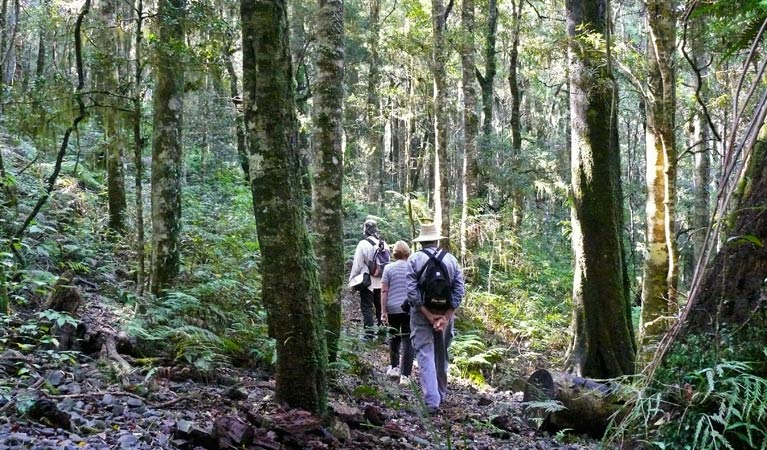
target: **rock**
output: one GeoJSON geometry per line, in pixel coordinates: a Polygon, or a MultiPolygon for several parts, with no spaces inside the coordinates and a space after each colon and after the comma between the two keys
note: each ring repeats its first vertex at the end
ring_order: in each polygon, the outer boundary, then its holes
{"type": "Polygon", "coordinates": [[[47,383],[54,387],[58,387],[63,383],[65,379],[65,375],[63,371],[59,370],[55,370],[50,372],[46,375],[45,379],[47,383]]]}
{"type": "Polygon", "coordinates": [[[81,393],[82,389],[79,383],[72,382],[65,385],[61,387],[61,392],[63,393],[67,393],[76,395],[81,393]]]}
{"type": "Polygon", "coordinates": [[[37,399],[27,412],[27,414],[30,418],[39,422],[45,419],[51,426],[61,428],[68,430],[71,428],[71,423],[69,414],[58,409],[57,405],[51,401],[46,399],[37,399]]]}
{"type": "Polygon", "coordinates": [[[144,402],[140,399],[133,397],[128,397],[126,403],[129,407],[133,408],[137,408],[144,405],[144,402]]]}
{"type": "Polygon", "coordinates": [[[377,426],[383,426],[385,422],[385,418],[380,410],[376,407],[372,405],[368,405],[365,409],[364,416],[372,425],[377,426]]]}
{"type": "Polygon", "coordinates": [[[338,440],[342,442],[349,441],[351,438],[351,431],[348,425],[343,421],[338,418],[333,418],[328,428],[329,432],[338,440]]]}
{"type": "Polygon", "coordinates": [[[493,403],[493,401],[490,397],[482,395],[482,396],[479,397],[478,402],[477,402],[479,406],[487,406],[493,403]]]}
{"type": "Polygon", "coordinates": [[[129,450],[137,448],[140,445],[137,437],[131,433],[127,433],[119,437],[118,442],[119,448],[123,450],[129,450]]]}
{"type": "Polygon", "coordinates": [[[114,404],[112,408],[112,415],[115,416],[122,416],[125,412],[126,408],[124,405],[114,404]]]}
{"type": "Polygon", "coordinates": [[[109,406],[114,404],[116,400],[115,401],[114,395],[106,393],[102,398],[101,403],[104,405],[109,406]]]}
{"type": "Polygon", "coordinates": [[[224,394],[226,397],[236,401],[241,400],[247,399],[248,395],[247,391],[242,388],[234,387],[230,387],[232,388],[227,389],[224,394]]]}
{"type": "Polygon", "coordinates": [[[248,447],[253,441],[254,435],[254,431],[253,427],[246,424],[238,418],[232,417],[218,417],[213,424],[213,435],[218,441],[219,448],[242,447],[248,447]]]}

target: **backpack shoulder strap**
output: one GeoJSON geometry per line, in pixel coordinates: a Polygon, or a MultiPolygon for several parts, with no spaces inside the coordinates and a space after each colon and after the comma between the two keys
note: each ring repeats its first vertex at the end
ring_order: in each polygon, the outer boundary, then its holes
{"type": "MultiPolygon", "coordinates": [[[[443,254],[439,256],[439,259],[435,259],[435,254],[439,253],[440,249],[436,249],[433,253],[428,252],[425,248],[420,250],[420,252],[422,252],[428,256],[430,260],[435,260],[439,264],[441,260],[443,256],[444,258],[444,251],[443,254]]],[[[417,274],[417,278],[416,279],[420,281],[421,278],[428,264],[428,260],[422,267],[417,274]]]]}
{"type": "Polygon", "coordinates": [[[370,237],[366,237],[364,240],[371,244],[371,245],[375,247],[376,245],[376,244],[370,237]]]}

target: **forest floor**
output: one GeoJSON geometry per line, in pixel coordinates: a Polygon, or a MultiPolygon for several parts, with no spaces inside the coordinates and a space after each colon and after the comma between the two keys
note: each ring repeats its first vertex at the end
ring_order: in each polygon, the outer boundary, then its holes
{"type": "MultiPolygon", "coordinates": [[[[29,353],[9,349],[0,355],[0,376],[12,381],[12,388],[0,393],[0,449],[225,449],[507,449],[534,450],[561,449],[580,450],[597,448],[596,442],[584,437],[542,433],[531,427],[524,417],[520,393],[478,388],[461,379],[451,378],[449,395],[438,416],[425,416],[418,385],[401,386],[386,376],[388,348],[383,342],[366,343],[355,337],[361,334],[358,300],[348,291],[344,299],[346,345],[352,345],[358,360],[331,383],[329,398],[332,411],[329,419],[323,422],[304,411],[287,409],[274,401],[274,381],[267,373],[231,368],[204,377],[184,367],[163,367],[148,373],[136,370],[118,375],[121,369],[103,352],[61,352],[52,350],[29,353]]],[[[90,334],[107,331],[118,334],[125,307],[101,296],[98,284],[86,281],[77,283],[83,300],[80,318],[90,334]]],[[[141,362],[124,356],[134,368],[141,362]]],[[[417,380],[417,367],[411,379],[417,380]]]]}

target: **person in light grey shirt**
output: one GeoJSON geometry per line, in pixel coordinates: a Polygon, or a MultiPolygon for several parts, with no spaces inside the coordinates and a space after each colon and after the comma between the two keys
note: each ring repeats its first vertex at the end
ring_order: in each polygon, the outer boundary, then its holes
{"type": "Polygon", "coordinates": [[[456,258],[446,250],[439,248],[439,239],[444,238],[434,224],[422,224],[419,236],[412,241],[420,242],[423,248],[409,257],[410,270],[407,281],[408,289],[408,302],[411,308],[411,341],[416,353],[420,372],[420,381],[428,414],[438,414],[440,405],[445,399],[447,392],[448,351],[453,335],[453,326],[455,310],[459,307],[465,294],[465,290],[462,270],[456,258]],[[439,261],[446,272],[450,283],[447,295],[443,295],[439,302],[434,301],[426,295],[424,273],[432,256],[439,261]]]}
{"type": "Polygon", "coordinates": [[[370,286],[360,289],[360,305],[365,333],[364,338],[372,341],[375,337],[375,326],[382,326],[381,317],[381,276],[374,276],[369,272],[368,263],[374,259],[376,249],[381,241],[378,234],[378,226],[375,220],[368,218],[363,225],[363,239],[360,240],[356,248],[353,262],[349,278],[350,282],[356,277],[361,274],[366,273],[370,274],[370,286]]]}
{"type": "Polygon", "coordinates": [[[410,318],[408,312],[403,307],[407,302],[407,278],[411,269],[407,260],[411,253],[408,244],[403,241],[398,241],[394,244],[393,251],[394,262],[386,265],[383,272],[381,296],[382,322],[389,327],[390,366],[386,375],[393,379],[398,379],[401,385],[409,385],[414,356],[410,338],[410,318]]]}

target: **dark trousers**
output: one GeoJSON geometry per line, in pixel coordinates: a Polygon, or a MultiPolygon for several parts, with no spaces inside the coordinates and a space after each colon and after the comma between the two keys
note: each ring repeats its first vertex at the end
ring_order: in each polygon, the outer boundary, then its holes
{"type": "Polygon", "coordinates": [[[402,350],[402,358],[401,375],[406,376],[411,376],[414,357],[414,353],[410,338],[410,315],[406,313],[388,314],[390,341],[389,339],[390,361],[392,367],[400,367],[400,346],[402,350]]]}
{"type": "Polygon", "coordinates": [[[360,291],[360,302],[363,319],[363,324],[365,328],[365,333],[366,337],[371,339],[375,337],[374,325],[382,326],[381,317],[381,289],[374,289],[372,292],[368,289],[364,289],[360,291]]]}

